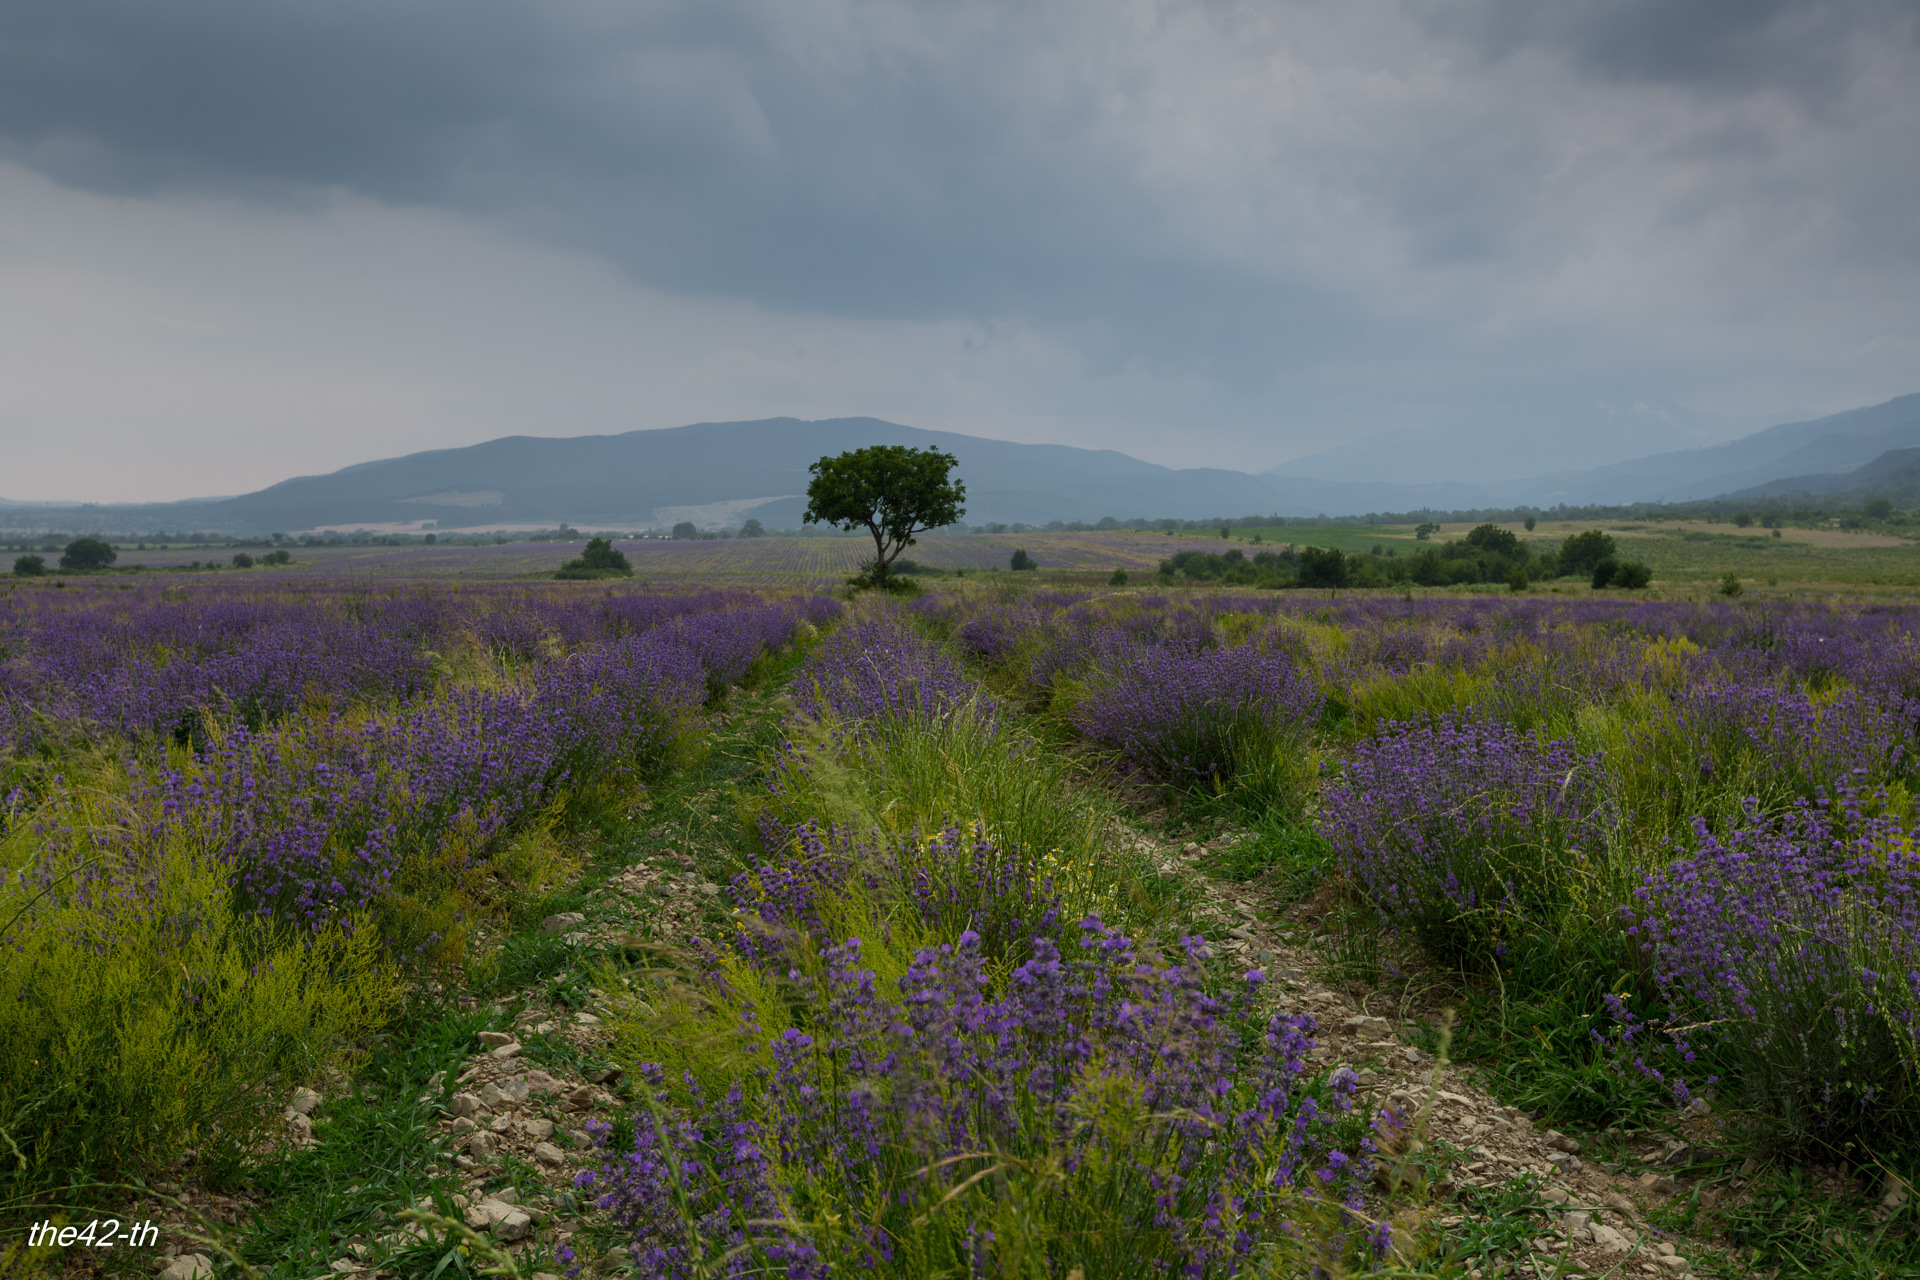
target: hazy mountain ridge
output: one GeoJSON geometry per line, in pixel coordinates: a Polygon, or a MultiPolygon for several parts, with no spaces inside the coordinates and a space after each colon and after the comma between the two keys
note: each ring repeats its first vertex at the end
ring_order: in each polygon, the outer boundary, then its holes
{"type": "Polygon", "coordinates": [[[1821,473],[1783,478],[1727,495],[1734,499],[1764,499],[1797,495],[1844,496],[1865,499],[1884,497],[1901,506],[1920,504],[1920,446],[1887,451],[1851,472],[1821,473]]]}
{"type": "Polygon", "coordinates": [[[633,529],[671,525],[694,511],[725,513],[713,522],[734,525],[750,517],[773,529],[799,526],[810,464],[823,456],[882,442],[953,452],[968,489],[966,519],[975,523],[1279,514],[1301,516],[1683,501],[1729,495],[1758,498],[1798,492],[1864,494],[1877,487],[1896,500],[1920,488],[1920,393],[1815,420],[1774,426],[1729,443],[1659,454],[1597,468],[1510,480],[1398,484],[1204,468],[1170,469],[1114,451],[998,441],[862,418],[809,421],[785,418],[564,438],[518,436],[356,464],[325,475],[295,477],[238,497],[151,504],[0,503],[13,527],[126,532],[193,529],[230,534],[410,525],[430,520],[445,528],[577,527],[633,529]]]}
{"type": "MultiPolygon", "coordinates": [[[[582,527],[640,528],[666,523],[655,511],[727,503],[762,495],[803,495],[817,458],[876,443],[942,448],[954,454],[968,489],[967,518],[972,521],[1098,520],[1101,516],[1250,514],[1272,511],[1275,495],[1265,483],[1242,472],[1207,468],[1172,470],[1113,451],[997,441],[861,418],[809,422],[783,418],[570,438],[507,437],[463,448],[436,450],[355,465],[326,475],[296,477],[243,496],[216,502],[64,507],[31,504],[9,509],[14,520],[33,512],[63,521],[232,532],[292,531],[327,526],[354,527],[434,520],[447,527],[573,524],[582,527]],[[485,502],[451,502],[457,495],[487,495],[485,502]]],[[[805,501],[798,496],[772,500],[738,511],[774,528],[798,526],[805,501]]]]}

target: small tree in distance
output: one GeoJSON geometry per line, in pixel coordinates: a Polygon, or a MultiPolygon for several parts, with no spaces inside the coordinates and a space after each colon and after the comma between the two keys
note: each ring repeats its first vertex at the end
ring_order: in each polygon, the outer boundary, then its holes
{"type": "Polygon", "coordinates": [[[554,576],[561,579],[594,579],[616,577],[630,577],[632,572],[630,563],[624,553],[613,547],[608,538],[596,537],[588,541],[581,556],[566,563],[554,576]]]}
{"type": "Polygon", "coordinates": [[[893,563],[906,548],[915,544],[917,533],[955,523],[963,513],[964,484],[949,477],[958,459],[934,448],[919,450],[897,445],[875,445],[820,459],[812,466],[803,521],[849,530],[864,527],[875,540],[875,557],[862,563],[860,581],[884,587],[893,563]]]}
{"type": "Polygon", "coordinates": [[[755,518],[749,518],[743,524],[739,536],[743,538],[756,538],[764,535],[764,526],[755,518]]]}
{"type": "Polygon", "coordinates": [[[1010,557],[1010,568],[1015,571],[1021,571],[1036,570],[1038,566],[1023,547],[1015,550],[1010,557]]]}
{"type": "Polygon", "coordinates": [[[45,558],[36,554],[28,554],[17,557],[13,563],[13,572],[15,576],[24,577],[40,576],[46,573],[45,558]]]}
{"type": "Polygon", "coordinates": [[[87,571],[107,568],[117,557],[117,552],[107,543],[97,538],[81,537],[68,544],[64,549],[60,561],[60,568],[71,571],[87,571]]]}

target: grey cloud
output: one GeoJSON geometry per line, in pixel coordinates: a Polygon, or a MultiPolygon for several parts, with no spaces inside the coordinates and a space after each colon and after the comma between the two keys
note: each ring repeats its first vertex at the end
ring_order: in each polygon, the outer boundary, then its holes
{"type": "MultiPolygon", "coordinates": [[[[1613,278],[1638,255],[1691,260],[1700,227],[1763,262],[1775,300],[1807,290],[1848,254],[1913,259],[1909,195],[1920,171],[1911,122],[1920,104],[1913,9],[1890,0],[1602,0],[1227,4],[1098,0],[956,5],[944,0],[554,0],[522,4],[441,0],[15,0],[0,9],[0,151],[75,185],[116,192],[219,191],[289,201],[339,187],[389,202],[455,209],[609,259],[648,285],[800,312],[871,318],[1018,320],[1070,338],[1090,375],[1209,380],[1249,423],[1313,411],[1380,424],[1433,400],[1525,417],[1569,393],[1686,396],[1689,376],[1643,322],[1720,285],[1708,276],[1633,286],[1666,294],[1623,298],[1613,278]],[[1698,114],[1635,96],[1647,84],[1721,100],[1698,114]],[[1584,269],[1602,277],[1587,297],[1564,301],[1549,284],[1584,269]],[[1725,99],[1776,90],[1790,106],[1751,110],[1725,99]],[[1646,243],[1607,243],[1625,225],[1646,243]]],[[[1910,334],[1914,312],[1892,276],[1880,284],[1893,330],[1910,334]]]]}
{"type": "Polygon", "coordinates": [[[1566,55],[1575,67],[1590,74],[1716,92],[1784,91],[1815,101],[1843,95],[1863,41],[1913,44],[1920,34],[1913,7],[1893,0],[1560,0],[1546,5],[1522,0],[1478,0],[1460,5],[1421,8],[1430,28],[1466,37],[1491,56],[1502,57],[1542,46],[1566,55]]]}

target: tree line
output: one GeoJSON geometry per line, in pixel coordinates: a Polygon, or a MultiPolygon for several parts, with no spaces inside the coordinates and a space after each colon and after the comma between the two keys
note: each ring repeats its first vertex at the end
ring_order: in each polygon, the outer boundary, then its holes
{"type": "Polygon", "coordinates": [[[1570,536],[1555,547],[1538,549],[1497,525],[1486,523],[1471,530],[1463,539],[1432,544],[1402,556],[1396,547],[1364,554],[1314,546],[1257,551],[1250,555],[1236,547],[1223,552],[1184,550],[1159,563],[1159,577],[1165,582],[1189,581],[1268,588],[1345,588],[1503,584],[1520,591],[1537,581],[1583,577],[1595,587],[1644,588],[1652,574],[1645,564],[1620,558],[1614,538],[1597,529],[1570,536]]]}

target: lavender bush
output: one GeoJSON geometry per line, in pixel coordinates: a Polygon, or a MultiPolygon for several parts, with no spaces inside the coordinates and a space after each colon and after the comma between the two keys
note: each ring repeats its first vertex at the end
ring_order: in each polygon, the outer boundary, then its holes
{"type": "Polygon", "coordinates": [[[793,951],[797,934],[816,947],[828,946],[841,920],[831,909],[843,904],[849,886],[860,885],[873,900],[905,905],[918,932],[950,937],[971,930],[987,956],[994,959],[1029,952],[1036,937],[1056,935],[1061,924],[1063,899],[1068,910],[1083,906],[1079,885],[1056,885],[1036,868],[1034,859],[995,841],[981,826],[965,831],[953,826],[924,836],[917,829],[901,836],[865,835],[809,824],[793,830],[763,819],[760,836],[769,860],[754,870],[737,875],[732,885],[732,899],[752,923],[737,944],[756,960],[768,964],[793,951]]]}
{"type": "Polygon", "coordinates": [[[793,1026],[741,1022],[736,1033],[763,1045],[770,1068],[719,1093],[665,1077],[656,1064],[638,1064],[652,1095],[629,1149],[615,1149],[600,1126],[603,1163],[577,1180],[633,1235],[631,1254],[641,1274],[664,1277],[775,1275],[819,1278],[853,1269],[895,1276],[1083,1273],[1108,1277],[1260,1274],[1387,1253],[1391,1235],[1367,1222],[1358,1194],[1373,1168],[1349,1070],[1316,1084],[1305,1071],[1314,1024],[1310,1016],[1273,1017],[1243,1052],[1242,1020],[1261,979],[1255,972],[1227,1003],[1206,993],[1198,979],[1206,949],[1196,938],[1171,965],[1140,955],[1131,940],[1089,918],[1067,954],[1043,937],[999,992],[988,981],[978,935],[919,951],[891,991],[882,989],[857,937],[824,949],[818,979],[792,989],[793,1026]]]}
{"type": "Polygon", "coordinates": [[[842,626],[813,650],[794,677],[795,700],[804,713],[815,718],[831,718],[849,725],[877,728],[896,720],[924,720],[948,715],[969,702],[990,710],[992,705],[945,651],[897,620],[883,617],[842,626]]]}
{"type": "Polygon", "coordinates": [[[1794,1136],[1836,1146],[1867,1133],[1875,1146],[1920,1129],[1914,1105],[1920,1063],[1920,854],[1915,847],[1916,829],[1887,814],[1863,815],[1858,796],[1843,792],[1837,803],[1803,803],[1784,815],[1770,818],[1753,805],[1745,823],[1722,840],[1700,824],[1695,852],[1649,877],[1628,915],[1653,964],[1654,978],[1683,1022],[1701,1028],[1686,1039],[1713,1046],[1743,1104],[1784,1124],[1794,1136]]]}
{"type": "Polygon", "coordinates": [[[1125,764],[1163,782],[1221,788],[1237,779],[1250,780],[1272,770],[1272,755],[1302,756],[1318,713],[1318,694],[1287,657],[1248,645],[1227,649],[1143,648],[1117,662],[1079,703],[1070,719],[1090,740],[1112,750],[1125,764]]]}
{"type": "Polygon", "coordinates": [[[1566,742],[1529,739],[1501,722],[1454,716],[1435,724],[1397,724],[1354,752],[1345,776],[1326,788],[1319,825],[1341,866],[1392,925],[1408,930],[1449,961],[1486,957],[1529,933],[1551,929],[1568,903],[1573,879],[1588,850],[1597,852],[1604,836],[1595,799],[1599,761],[1579,757],[1566,742]]]}

